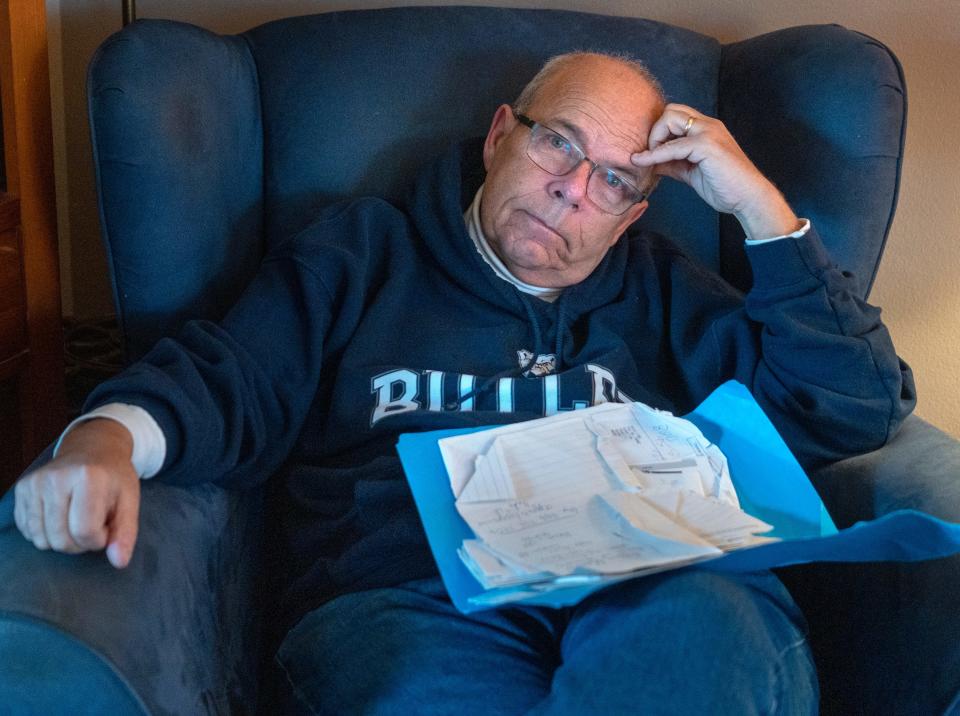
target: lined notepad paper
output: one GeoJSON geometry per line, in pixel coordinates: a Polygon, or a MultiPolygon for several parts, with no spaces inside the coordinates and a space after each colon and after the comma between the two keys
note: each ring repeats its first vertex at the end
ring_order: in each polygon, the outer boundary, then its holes
{"type": "Polygon", "coordinates": [[[459,513],[475,534],[461,545],[458,555],[485,589],[527,584],[543,591],[578,580],[615,581],[628,576],[680,566],[769,540],[759,535],[772,527],[740,510],[724,455],[690,422],[640,404],[610,403],[547,418],[438,441],[459,513]]]}

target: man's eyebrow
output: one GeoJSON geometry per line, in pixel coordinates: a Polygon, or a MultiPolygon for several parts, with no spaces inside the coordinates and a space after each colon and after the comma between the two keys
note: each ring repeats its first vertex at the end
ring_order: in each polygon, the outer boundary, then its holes
{"type": "MultiPolygon", "coordinates": [[[[558,119],[551,121],[550,126],[562,129],[565,135],[572,135],[574,139],[583,152],[587,151],[583,147],[585,139],[581,129],[576,125],[564,119],[558,119]]],[[[610,164],[602,162],[600,163],[613,169],[633,181],[639,184],[640,180],[639,176],[636,174],[637,168],[633,166],[627,165],[610,164]]]]}

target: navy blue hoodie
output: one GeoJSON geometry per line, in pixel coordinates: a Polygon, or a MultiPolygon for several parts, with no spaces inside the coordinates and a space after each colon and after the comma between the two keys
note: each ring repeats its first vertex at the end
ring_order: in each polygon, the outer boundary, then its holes
{"type": "Polygon", "coordinates": [[[877,310],[856,298],[854,279],[833,267],[814,228],[805,237],[747,247],[756,282],[746,299],[661,236],[645,234],[620,240],[585,281],[567,289],[553,305],[522,294],[491,271],[467,234],[463,215],[483,177],[478,143],[459,146],[426,169],[402,208],[369,198],[326,208],[313,224],[272,251],[244,295],[221,323],[191,322],[173,339],[164,339],[141,361],[91,394],[87,409],[115,400],[143,406],[156,418],[167,439],[167,458],[157,479],[182,484],[211,480],[227,486],[248,486],[276,474],[284,485],[283,528],[291,561],[286,608],[290,622],[339,593],[393,584],[436,573],[393,446],[401,432],[521,421],[610,400],[637,400],[682,414],[731,377],[747,385],[800,460],[808,467],[880,447],[915,404],[911,372],[897,357],[877,310]],[[554,366],[548,375],[537,375],[531,361],[554,366]]]}

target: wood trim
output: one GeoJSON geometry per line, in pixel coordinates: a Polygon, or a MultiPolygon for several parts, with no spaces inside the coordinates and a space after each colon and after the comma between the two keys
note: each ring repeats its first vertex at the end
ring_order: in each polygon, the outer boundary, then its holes
{"type": "Polygon", "coordinates": [[[16,230],[20,222],[20,203],[18,198],[11,194],[4,192],[0,192],[0,233],[12,230],[16,230]]]}
{"type": "Polygon", "coordinates": [[[29,356],[29,352],[25,350],[19,353],[9,357],[0,362],[0,381],[6,380],[17,374],[25,365],[29,356]]]}
{"type": "Polygon", "coordinates": [[[28,355],[27,325],[22,252],[19,220],[19,199],[3,192],[0,196],[0,380],[11,377],[23,370],[18,360],[15,368],[8,364],[8,360],[18,355],[28,355]]]}
{"type": "Polygon", "coordinates": [[[4,0],[0,5],[0,98],[2,102],[4,147],[8,193],[19,199],[26,302],[29,360],[19,385],[23,439],[22,451],[25,461],[29,461],[62,430],[66,412],[62,324],[53,165],[53,150],[45,4],[44,0],[4,0]]]}

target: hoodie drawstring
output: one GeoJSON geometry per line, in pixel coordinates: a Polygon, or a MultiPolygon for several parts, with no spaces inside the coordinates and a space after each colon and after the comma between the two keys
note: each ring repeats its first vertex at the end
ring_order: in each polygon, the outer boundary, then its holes
{"type": "MultiPolygon", "coordinates": [[[[486,379],[477,387],[461,396],[455,401],[450,401],[443,406],[447,410],[455,410],[461,407],[463,403],[484,392],[497,381],[503,378],[522,375],[534,364],[542,349],[542,333],[539,321],[529,299],[522,294],[518,294],[532,327],[534,342],[534,349],[531,355],[517,368],[513,368],[502,371],[486,379]]],[[[556,344],[558,367],[563,343],[563,322],[565,318],[565,303],[562,296],[561,299],[556,344]]]]}
{"type": "Polygon", "coordinates": [[[559,372],[562,366],[563,344],[564,338],[566,331],[566,302],[562,295],[559,300],[560,302],[556,327],[555,352],[555,371],[559,372]]]}

